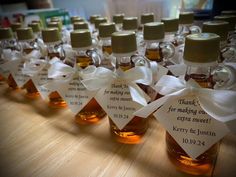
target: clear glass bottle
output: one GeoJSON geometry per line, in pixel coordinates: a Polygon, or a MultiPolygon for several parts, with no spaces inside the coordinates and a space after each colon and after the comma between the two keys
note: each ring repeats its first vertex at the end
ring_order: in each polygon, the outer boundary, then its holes
{"type": "Polygon", "coordinates": [[[184,40],[180,37],[177,35],[179,24],[179,19],[177,18],[162,18],[161,21],[162,22],[164,23],[165,35],[164,41],[169,42],[170,42],[176,47],[184,43],[184,40]]]}
{"type": "MultiPolygon", "coordinates": [[[[208,88],[213,88],[214,84],[212,77],[212,71],[213,67],[217,64],[218,56],[219,58],[220,37],[213,33],[202,33],[198,34],[193,34],[186,37],[184,53],[184,61],[187,66],[187,72],[186,70],[185,80],[194,79],[201,87],[208,88]]],[[[170,134],[166,131],[166,146],[169,159],[181,170],[187,173],[198,175],[205,175],[210,173],[214,166],[215,161],[218,153],[219,143],[216,143],[206,151],[195,159],[193,159],[187,155],[187,154],[178,144],[170,134]]]]}
{"type": "MultiPolygon", "coordinates": [[[[21,52],[23,55],[24,56],[29,54],[34,50],[39,50],[37,43],[36,43],[32,28],[30,27],[26,28],[18,28],[16,31],[18,40],[18,44],[20,47],[21,52]]],[[[35,98],[39,96],[39,93],[32,80],[31,79],[26,83],[24,84],[23,88],[25,88],[27,92],[26,95],[27,97],[31,98],[35,98]]]]}
{"type": "MultiPolygon", "coordinates": [[[[130,69],[134,66],[131,60],[131,56],[136,53],[137,48],[136,37],[135,33],[130,31],[123,31],[121,32],[116,32],[112,34],[112,48],[113,54],[116,58],[116,69],[120,68],[121,70],[125,71],[130,69]]],[[[110,126],[110,130],[113,137],[119,142],[126,144],[137,144],[141,142],[142,142],[142,138],[148,128],[148,119],[144,119],[140,117],[135,116],[124,128],[120,130],[112,120],[113,119],[109,118],[110,126]]]]}
{"type": "MultiPolygon", "coordinates": [[[[16,42],[13,36],[13,32],[12,32],[11,28],[0,28],[0,64],[4,64],[6,59],[2,59],[4,50],[10,50],[8,49],[12,50],[10,51],[19,50],[17,47],[16,42]]],[[[13,90],[18,89],[18,87],[14,79],[10,73],[7,79],[7,82],[10,88],[15,89],[13,90]]],[[[6,79],[2,76],[0,76],[0,81],[2,81],[6,79]]]]}
{"type": "Polygon", "coordinates": [[[10,27],[11,27],[13,34],[14,38],[17,39],[16,30],[17,29],[23,27],[21,23],[17,22],[13,23],[12,23],[10,27]]]}
{"type": "Polygon", "coordinates": [[[89,28],[90,26],[90,31],[93,33],[95,30],[95,19],[101,17],[101,15],[97,14],[93,15],[91,15],[89,21],[90,23],[89,28]]]}
{"type": "Polygon", "coordinates": [[[227,44],[227,39],[229,28],[229,23],[225,21],[211,21],[207,22],[204,22],[203,25],[202,31],[205,32],[210,33],[214,33],[220,36],[221,40],[220,41],[220,48],[221,54],[218,62],[220,63],[227,59],[227,56],[224,55],[225,51],[226,53],[228,49],[229,51],[231,47],[230,48],[227,44]]]}
{"type": "Polygon", "coordinates": [[[229,29],[228,33],[227,42],[234,47],[236,47],[236,31],[235,33],[236,27],[236,15],[219,15],[221,16],[216,16],[215,15],[214,20],[223,21],[225,21],[229,23],[229,29]]]}
{"type": "Polygon", "coordinates": [[[171,43],[163,42],[164,38],[164,23],[160,22],[154,22],[150,23],[146,23],[144,26],[143,36],[144,36],[145,47],[146,51],[145,50],[145,55],[149,60],[154,61],[163,65],[164,67],[172,63],[168,61],[168,58],[171,58],[174,54],[175,50],[173,45],[171,43]]]}
{"type": "MultiPolygon", "coordinates": [[[[58,29],[56,28],[50,28],[42,30],[42,37],[44,42],[47,47],[47,55],[46,59],[49,60],[50,60],[55,57],[56,57],[63,61],[65,59],[65,55],[62,47],[61,34],[60,34],[58,29]]],[[[54,91],[49,94],[49,105],[53,107],[59,108],[62,107],[66,107],[66,102],[65,102],[57,91],[54,91]]]]}
{"type": "Polygon", "coordinates": [[[180,24],[178,34],[183,36],[185,37],[189,34],[200,33],[201,31],[200,27],[196,26],[193,26],[194,18],[194,13],[192,12],[181,12],[179,15],[179,26],[180,24]]]}
{"type": "Polygon", "coordinates": [[[28,27],[31,27],[33,31],[35,40],[37,41],[38,38],[42,39],[41,30],[41,28],[40,23],[35,23],[37,22],[28,24],[28,27]]]}
{"type": "Polygon", "coordinates": [[[145,13],[141,15],[141,26],[140,24],[139,30],[142,30],[143,29],[143,25],[147,23],[154,22],[154,14],[152,13],[145,13]]]}
{"type": "Polygon", "coordinates": [[[121,31],[122,29],[122,25],[124,17],[124,15],[122,12],[121,14],[117,14],[113,15],[113,21],[116,25],[116,31],[121,31]]]}
{"type": "Polygon", "coordinates": [[[100,42],[99,40],[99,45],[101,48],[103,55],[101,63],[101,67],[102,66],[112,70],[113,69],[112,62],[110,57],[112,53],[111,41],[111,37],[112,33],[116,31],[115,23],[103,23],[99,25],[99,36],[100,42]]]}
{"type": "Polygon", "coordinates": [[[94,20],[95,28],[93,32],[94,36],[94,37],[98,37],[99,24],[100,25],[102,23],[106,23],[107,22],[107,18],[101,17],[99,17],[94,20]]]}
{"type": "MultiPolygon", "coordinates": [[[[90,65],[92,65],[99,66],[101,61],[100,58],[94,49],[92,49],[92,41],[91,34],[89,30],[78,30],[71,32],[71,43],[72,47],[75,52],[75,65],[76,65],[83,69],[90,65]]],[[[75,121],[80,124],[91,124],[98,123],[101,119],[105,117],[106,113],[93,97],[80,112],[79,111],[75,117],[75,121]]]]}

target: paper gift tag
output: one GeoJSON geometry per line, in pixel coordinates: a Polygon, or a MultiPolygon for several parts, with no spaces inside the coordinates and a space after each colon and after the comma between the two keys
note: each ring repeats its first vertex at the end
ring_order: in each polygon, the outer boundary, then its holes
{"type": "Polygon", "coordinates": [[[130,96],[130,91],[127,84],[124,80],[114,80],[109,86],[98,91],[97,96],[96,94],[95,98],[108,115],[116,125],[119,129],[123,129],[133,118],[134,117],[133,113],[135,112],[143,106],[133,101],[131,95],[130,96]]]}
{"type": "Polygon", "coordinates": [[[50,78],[48,78],[48,66],[45,67],[35,75],[31,78],[35,86],[39,92],[41,96],[43,99],[47,99],[48,96],[51,91],[51,90],[43,86],[44,85],[50,82],[52,82],[52,79],[50,78]]]}
{"type": "Polygon", "coordinates": [[[167,101],[165,105],[164,105],[158,110],[153,114],[166,129],[175,140],[191,158],[196,159],[200,155],[210,148],[211,146],[217,142],[227,134],[229,130],[225,124],[213,118],[206,113],[200,106],[198,100],[195,96],[190,96],[186,96],[176,99],[167,101]]]}
{"type": "Polygon", "coordinates": [[[9,69],[7,67],[8,63],[3,61],[0,61],[0,73],[4,78],[8,78],[8,77],[10,73],[9,69]]]}
{"type": "Polygon", "coordinates": [[[30,76],[26,75],[22,73],[22,70],[24,66],[24,62],[26,62],[22,59],[17,60],[11,61],[11,63],[13,66],[9,69],[11,74],[12,74],[13,77],[19,87],[21,87],[30,80],[30,76]]]}
{"type": "Polygon", "coordinates": [[[57,90],[61,96],[66,102],[73,113],[76,114],[82,110],[92,98],[96,95],[96,91],[91,91],[87,90],[81,82],[79,78],[74,78],[74,79],[66,83],[62,83],[57,89],[57,90]]]}

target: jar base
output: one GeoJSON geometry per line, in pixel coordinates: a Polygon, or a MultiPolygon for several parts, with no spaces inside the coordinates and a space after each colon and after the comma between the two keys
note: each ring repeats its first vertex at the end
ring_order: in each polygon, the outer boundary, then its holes
{"type": "Polygon", "coordinates": [[[188,174],[197,175],[211,176],[212,171],[214,167],[214,164],[216,160],[216,156],[214,160],[213,158],[212,161],[205,162],[197,160],[193,160],[192,158],[185,156],[181,155],[177,156],[172,155],[171,152],[170,152],[167,150],[168,157],[172,163],[176,166],[177,169],[188,174]]]}
{"type": "Polygon", "coordinates": [[[39,97],[40,96],[39,92],[33,92],[31,93],[27,92],[25,96],[28,98],[33,99],[35,99],[39,97]]]}
{"type": "Polygon", "coordinates": [[[48,103],[50,107],[55,108],[63,108],[67,107],[67,105],[65,101],[49,101],[49,103],[48,103]]]}
{"type": "Polygon", "coordinates": [[[85,124],[96,124],[107,115],[106,114],[103,110],[99,112],[90,113],[92,112],[85,113],[87,112],[82,113],[78,113],[75,117],[75,121],[76,123],[84,125],[85,124]]]}
{"type": "Polygon", "coordinates": [[[140,135],[139,135],[134,132],[129,132],[115,131],[111,130],[111,134],[117,142],[124,144],[139,144],[143,142],[143,138],[142,138],[144,134],[140,135]]]}

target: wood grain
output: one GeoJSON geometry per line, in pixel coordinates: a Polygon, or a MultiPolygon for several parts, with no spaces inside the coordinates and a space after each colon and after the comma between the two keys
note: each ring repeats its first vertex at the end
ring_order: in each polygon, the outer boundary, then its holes
{"type": "MultiPolygon", "coordinates": [[[[98,125],[86,126],[79,126],[75,124],[72,113],[67,108],[63,109],[55,109],[49,108],[47,104],[40,99],[34,100],[27,99],[24,95],[25,91],[12,91],[8,89],[6,85],[0,85],[0,176],[3,177],[96,177],[191,177],[192,175],[185,174],[177,170],[170,162],[167,157],[165,149],[165,131],[161,125],[155,120],[151,120],[151,125],[147,133],[144,138],[144,143],[137,145],[126,145],[117,143],[110,137],[108,121],[106,117],[98,125]]],[[[231,134],[223,139],[215,168],[212,174],[215,177],[220,177],[224,176],[233,177],[236,173],[236,136],[231,134]]]]}

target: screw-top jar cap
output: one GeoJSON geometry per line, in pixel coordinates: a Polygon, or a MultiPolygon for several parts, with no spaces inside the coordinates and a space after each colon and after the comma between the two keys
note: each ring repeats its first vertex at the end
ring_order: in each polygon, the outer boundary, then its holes
{"type": "Polygon", "coordinates": [[[50,21],[53,22],[59,22],[60,21],[61,22],[62,21],[60,17],[58,17],[54,16],[56,17],[51,17],[50,21]]]}
{"type": "Polygon", "coordinates": [[[114,15],[113,16],[113,22],[117,24],[122,24],[124,18],[124,14],[116,14],[114,15]]]}
{"type": "Polygon", "coordinates": [[[101,17],[100,15],[94,15],[90,16],[90,23],[94,24],[95,23],[95,19],[101,17]]]}
{"type": "Polygon", "coordinates": [[[13,34],[11,28],[0,28],[0,40],[4,40],[11,39],[13,38],[13,34]]]}
{"type": "Polygon", "coordinates": [[[72,16],[70,19],[72,24],[76,22],[80,22],[84,21],[84,19],[78,16],[72,16]]]}
{"type": "Polygon", "coordinates": [[[178,30],[179,23],[179,19],[177,18],[162,18],[161,21],[162,22],[164,23],[165,31],[166,32],[177,32],[178,30]]]}
{"type": "Polygon", "coordinates": [[[27,25],[29,26],[27,27],[31,27],[34,33],[40,32],[41,31],[40,24],[38,23],[32,23],[27,25]]]}
{"type": "Polygon", "coordinates": [[[116,31],[115,24],[116,23],[101,23],[99,26],[99,37],[105,38],[106,37],[111,37],[112,33],[116,31]]]}
{"type": "Polygon", "coordinates": [[[150,22],[154,22],[154,14],[152,13],[144,13],[146,14],[142,14],[141,17],[141,24],[150,23],[150,22]]]}
{"type": "Polygon", "coordinates": [[[192,34],[187,36],[185,40],[184,55],[183,57],[185,61],[195,63],[212,63],[218,60],[218,58],[220,54],[220,36],[216,35],[218,34],[210,33],[201,33],[197,34],[192,34]]]}
{"type": "Polygon", "coordinates": [[[58,28],[46,28],[48,29],[43,29],[42,32],[42,37],[44,42],[46,43],[57,42],[61,40],[61,36],[59,32],[58,28]]]}
{"type": "Polygon", "coordinates": [[[95,19],[95,28],[98,29],[99,28],[99,24],[107,22],[107,19],[102,17],[99,17],[95,19]]]}
{"type": "Polygon", "coordinates": [[[77,31],[72,31],[70,36],[71,38],[71,44],[73,48],[81,48],[88,47],[92,45],[92,40],[91,35],[89,30],[75,30],[77,31]]]}
{"type": "Polygon", "coordinates": [[[125,17],[123,20],[123,30],[137,30],[138,28],[138,18],[136,17],[125,17]]]}
{"type": "Polygon", "coordinates": [[[88,24],[89,23],[83,22],[76,22],[73,24],[74,30],[86,29],[89,29],[88,24]]]}
{"type": "Polygon", "coordinates": [[[214,33],[220,36],[221,40],[222,41],[226,41],[227,39],[229,28],[229,23],[225,21],[208,21],[203,23],[202,32],[210,33],[214,33]]]}
{"type": "Polygon", "coordinates": [[[25,40],[29,40],[34,39],[34,36],[33,31],[31,27],[26,27],[28,28],[18,28],[16,31],[18,40],[21,41],[25,40]]]}
{"type": "Polygon", "coordinates": [[[17,22],[16,23],[12,23],[11,26],[12,31],[15,32],[17,31],[15,30],[22,27],[22,24],[17,22]]]}
{"type": "Polygon", "coordinates": [[[234,15],[223,15],[219,16],[215,16],[214,19],[214,20],[218,20],[225,21],[229,22],[229,29],[230,31],[234,31],[235,30],[236,20],[236,16],[234,15]]]}
{"type": "Polygon", "coordinates": [[[150,22],[152,23],[148,23],[144,24],[144,33],[143,31],[144,40],[159,40],[164,39],[164,34],[165,32],[164,27],[164,23],[160,22],[150,22]]]}
{"type": "Polygon", "coordinates": [[[62,23],[60,22],[49,22],[47,26],[49,28],[58,28],[59,31],[63,30],[62,29],[62,23]]]}
{"type": "Polygon", "coordinates": [[[119,53],[121,54],[135,52],[137,49],[136,37],[135,32],[129,31],[119,31],[121,32],[116,32],[112,33],[112,39],[111,37],[112,45],[112,49],[113,53],[119,53]]]}
{"type": "Polygon", "coordinates": [[[41,20],[32,20],[31,23],[38,23],[41,29],[43,26],[43,24],[41,20]]]}
{"type": "Polygon", "coordinates": [[[236,10],[224,10],[226,11],[221,11],[221,14],[224,15],[236,15],[236,10]]]}
{"type": "Polygon", "coordinates": [[[192,12],[181,12],[179,15],[179,23],[182,24],[192,24],[194,20],[194,13],[192,12]]]}

